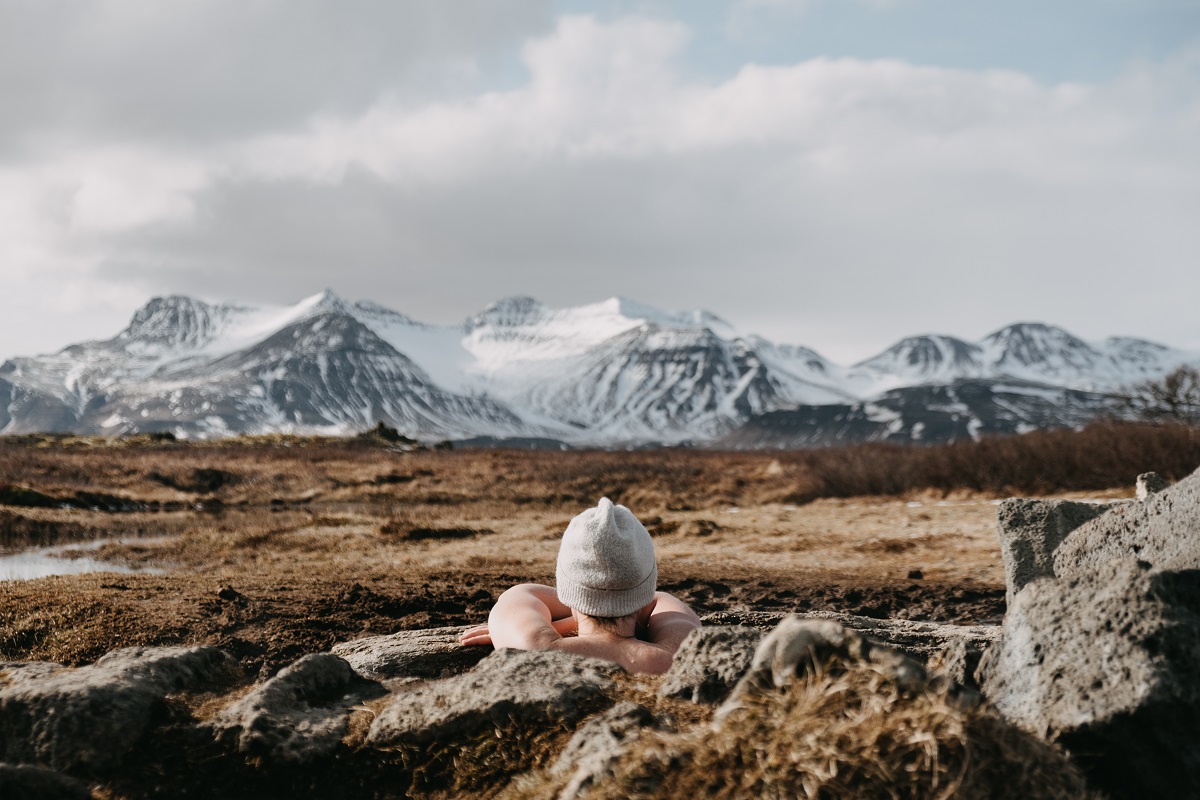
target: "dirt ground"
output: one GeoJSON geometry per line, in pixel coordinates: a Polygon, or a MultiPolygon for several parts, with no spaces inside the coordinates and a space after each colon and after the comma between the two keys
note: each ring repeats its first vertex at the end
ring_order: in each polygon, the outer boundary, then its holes
{"type": "MultiPolygon", "coordinates": [[[[7,445],[0,450],[0,540],[10,551],[37,544],[105,539],[85,555],[162,572],[100,573],[0,582],[0,660],[46,659],[79,665],[121,646],[188,643],[219,645],[236,656],[250,675],[267,675],[302,655],[360,636],[483,621],[497,594],[518,581],[553,583],[557,541],[570,518],[605,495],[630,506],[656,538],[661,589],[677,594],[702,613],[747,610],[793,611],[821,610],[956,623],[998,623],[1004,612],[1003,575],[994,527],[997,498],[970,494],[822,499],[799,505],[788,501],[788,465],[770,454],[655,453],[605,454],[492,451],[410,452],[374,446],[254,444],[245,445],[128,447],[7,445]]],[[[1070,496],[1114,500],[1120,492],[1070,496]]]]}

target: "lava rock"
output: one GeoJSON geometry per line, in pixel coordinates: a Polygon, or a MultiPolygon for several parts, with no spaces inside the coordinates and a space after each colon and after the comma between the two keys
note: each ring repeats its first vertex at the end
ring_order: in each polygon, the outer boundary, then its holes
{"type": "Polygon", "coordinates": [[[21,683],[43,679],[67,669],[61,664],[53,662],[32,661],[30,662],[0,662],[0,686],[8,687],[21,683]]]}
{"type": "Polygon", "coordinates": [[[745,626],[710,626],[697,629],[688,634],[675,654],[671,667],[665,676],[659,690],[659,695],[685,698],[697,703],[714,703],[724,698],[750,666],[757,646],[763,635],[761,631],[745,626]]]}
{"type": "Polygon", "coordinates": [[[614,663],[555,651],[534,651],[500,649],[485,657],[474,670],[464,674],[417,686],[410,691],[398,693],[371,725],[368,743],[383,748],[405,745],[420,745],[436,740],[466,737],[495,726],[502,727],[515,719],[525,723],[573,723],[608,703],[606,694],[613,686],[612,676],[622,669],[614,663]]]}
{"type": "Polygon", "coordinates": [[[747,672],[739,682],[739,687],[781,688],[796,675],[813,671],[832,659],[847,661],[871,661],[885,666],[892,676],[905,682],[914,677],[924,681],[924,669],[916,662],[893,650],[875,645],[856,631],[833,620],[811,619],[791,616],[786,618],[759,643],[747,672]]]}
{"type": "Polygon", "coordinates": [[[808,612],[797,616],[804,619],[825,620],[836,622],[865,636],[874,644],[894,650],[912,659],[924,663],[961,644],[968,658],[976,659],[997,641],[1000,635],[1000,625],[956,625],[897,619],[880,619],[830,612],[808,612]]]}
{"type": "Polygon", "coordinates": [[[985,655],[978,671],[985,695],[1005,717],[1040,735],[1058,739],[1090,774],[1096,785],[1115,797],[1200,797],[1200,661],[1200,570],[1157,571],[1144,562],[1127,557],[1056,579],[1035,580],[1018,593],[1007,614],[1000,642],[985,655]]]}
{"type": "Polygon", "coordinates": [[[833,620],[805,619],[794,615],[785,618],[759,642],[749,667],[726,700],[717,710],[714,718],[719,723],[730,716],[746,709],[748,698],[786,686],[795,676],[810,673],[833,661],[869,663],[907,690],[914,690],[927,684],[927,674],[921,664],[897,651],[874,644],[857,632],[833,620]]]}
{"type": "Polygon", "coordinates": [[[1065,539],[1054,554],[1054,574],[1061,576],[1093,569],[1110,560],[1132,556],[1159,568],[1200,569],[1200,474],[1198,470],[1164,491],[1149,495],[1144,502],[1126,504],[1078,528],[1065,539]]]}
{"type": "MultiPolygon", "coordinates": [[[[896,650],[911,658],[923,662],[940,655],[961,641],[973,660],[1000,638],[1000,625],[955,625],[896,619],[880,619],[835,612],[813,611],[791,615],[802,619],[829,620],[864,634],[873,642],[896,650]]],[[[776,612],[739,611],[710,613],[701,617],[706,625],[740,625],[766,632],[778,625],[787,615],[776,612]]]]}
{"type": "Polygon", "coordinates": [[[624,701],[589,720],[576,731],[551,769],[551,774],[570,774],[570,779],[557,796],[557,800],[575,800],[586,793],[589,788],[600,783],[610,776],[612,768],[624,753],[629,744],[637,739],[643,729],[655,726],[656,722],[651,710],[632,702],[624,701]]]}
{"type": "Polygon", "coordinates": [[[1017,592],[1035,578],[1054,575],[1054,552],[1073,530],[1109,510],[1107,505],[1059,500],[1008,499],[1002,502],[997,511],[998,532],[1007,585],[1006,601],[1010,603],[1017,592]]]}
{"type": "Polygon", "coordinates": [[[1138,501],[1145,501],[1152,495],[1164,490],[1169,487],[1167,481],[1155,472],[1149,472],[1138,475],[1135,486],[1135,496],[1138,501]]]}
{"type": "Polygon", "coordinates": [[[408,677],[437,678],[460,674],[472,668],[491,652],[491,648],[484,646],[463,646],[458,639],[461,633],[473,626],[455,626],[431,629],[403,631],[388,635],[367,637],[335,645],[330,652],[344,659],[362,676],[377,680],[408,677]]]}
{"type": "Polygon", "coordinates": [[[0,688],[0,759],[11,762],[37,764],[68,771],[93,771],[111,768],[132,751],[162,716],[166,694],[228,684],[237,673],[236,663],[229,655],[213,647],[134,648],[113,651],[92,665],[70,670],[53,671],[0,688]]]}
{"type": "Polygon", "coordinates": [[[209,723],[217,738],[231,744],[244,754],[270,762],[308,763],[333,753],[345,734],[351,707],[366,698],[386,692],[379,685],[363,681],[345,660],[331,654],[310,654],[297,661],[225,709],[209,723]]]}

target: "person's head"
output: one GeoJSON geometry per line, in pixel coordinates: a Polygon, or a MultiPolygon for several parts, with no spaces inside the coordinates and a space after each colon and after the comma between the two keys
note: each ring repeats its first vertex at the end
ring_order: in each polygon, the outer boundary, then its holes
{"type": "Polygon", "coordinates": [[[563,536],[558,556],[556,572],[556,592],[560,601],[601,628],[626,626],[629,618],[635,620],[638,611],[652,601],[656,590],[657,568],[653,543],[647,531],[630,510],[603,497],[597,507],[586,510],[572,520],[563,536]]]}

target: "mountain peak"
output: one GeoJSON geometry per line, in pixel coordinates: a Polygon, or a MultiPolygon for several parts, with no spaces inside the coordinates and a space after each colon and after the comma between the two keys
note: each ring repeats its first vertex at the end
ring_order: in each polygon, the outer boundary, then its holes
{"type": "Polygon", "coordinates": [[[1092,346],[1062,328],[1037,322],[1021,322],[1004,327],[985,337],[982,344],[996,351],[995,362],[998,366],[1013,365],[1027,366],[1040,363],[1059,362],[1076,366],[1089,363],[1100,355],[1092,346]]]}
{"type": "Polygon", "coordinates": [[[330,289],[326,289],[318,293],[303,299],[296,306],[312,312],[335,311],[347,311],[347,304],[343,299],[330,289]]]}
{"type": "Polygon", "coordinates": [[[904,338],[880,354],[854,366],[876,372],[894,373],[907,376],[911,379],[945,378],[949,374],[956,374],[963,371],[970,372],[979,367],[979,347],[957,338],[941,334],[928,334],[904,338]]]}
{"type": "Polygon", "coordinates": [[[506,327],[519,327],[536,322],[545,316],[547,309],[542,303],[529,296],[511,296],[499,300],[487,306],[484,310],[467,321],[468,330],[487,326],[506,327]]]}
{"type": "Polygon", "coordinates": [[[126,342],[137,342],[168,347],[199,346],[216,334],[219,325],[222,306],[214,306],[199,300],[181,295],[156,296],[136,311],[127,327],[117,335],[115,341],[126,342]]]}

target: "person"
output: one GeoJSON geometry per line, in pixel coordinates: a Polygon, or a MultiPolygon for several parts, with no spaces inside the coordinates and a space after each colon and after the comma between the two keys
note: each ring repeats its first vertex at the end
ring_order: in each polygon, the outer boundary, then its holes
{"type": "Polygon", "coordinates": [[[522,583],[503,592],[490,612],[487,624],[467,630],[460,638],[464,646],[493,644],[497,648],[564,651],[617,662],[630,673],[666,673],[682,640],[702,623],[685,603],[666,593],[656,591],[657,569],[654,546],[647,531],[630,510],[603,497],[596,508],[587,509],[572,520],[562,538],[556,566],[556,587],[522,583]]]}

